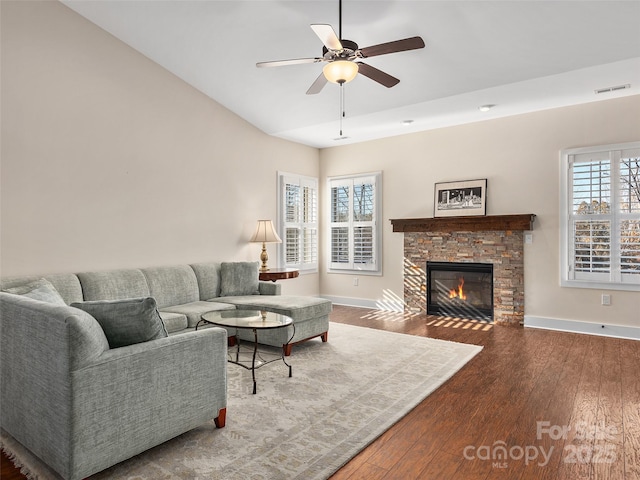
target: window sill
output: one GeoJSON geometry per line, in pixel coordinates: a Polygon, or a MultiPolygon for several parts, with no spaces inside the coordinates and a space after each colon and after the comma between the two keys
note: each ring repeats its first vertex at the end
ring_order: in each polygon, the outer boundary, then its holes
{"type": "Polygon", "coordinates": [[[382,271],[360,270],[344,269],[332,269],[331,268],[327,269],[327,274],[346,274],[350,275],[371,276],[382,276],[382,271]]]}
{"type": "Polygon", "coordinates": [[[594,282],[570,280],[561,280],[561,287],[606,290],[631,291],[640,291],[640,284],[622,283],[616,283],[594,282]]]}

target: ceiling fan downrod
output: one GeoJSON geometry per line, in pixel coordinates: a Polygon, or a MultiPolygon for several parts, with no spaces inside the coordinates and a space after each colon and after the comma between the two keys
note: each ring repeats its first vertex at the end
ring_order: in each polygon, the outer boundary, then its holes
{"type": "Polygon", "coordinates": [[[343,36],[342,35],[342,0],[339,0],[339,29],[338,36],[340,41],[342,41],[343,36]]]}

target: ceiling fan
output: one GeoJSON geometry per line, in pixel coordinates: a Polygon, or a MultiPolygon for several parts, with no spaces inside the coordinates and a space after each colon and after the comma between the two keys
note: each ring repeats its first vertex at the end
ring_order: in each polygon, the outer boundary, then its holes
{"type": "Polygon", "coordinates": [[[350,40],[342,39],[342,0],[339,0],[339,35],[337,35],[331,25],[325,24],[314,24],[310,26],[324,44],[321,57],[306,58],[263,62],[256,63],[256,67],[273,67],[298,64],[327,62],[322,72],[305,93],[310,94],[316,94],[320,92],[328,81],[342,85],[354,79],[359,73],[389,88],[398,84],[400,80],[384,72],[361,61],[361,59],[392,53],[423,48],[425,44],[422,38],[417,36],[371,46],[363,48],[359,48],[358,44],[350,40]]]}

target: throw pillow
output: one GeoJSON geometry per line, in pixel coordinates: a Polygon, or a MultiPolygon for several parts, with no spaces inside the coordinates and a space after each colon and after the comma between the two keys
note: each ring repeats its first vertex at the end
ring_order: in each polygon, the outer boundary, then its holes
{"type": "Polygon", "coordinates": [[[232,296],[255,295],[259,295],[259,285],[258,262],[223,262],[221,265],[221,296],[232,296]]]}
{"type": "Polygon", "coordinates": [[[43,278],[20,286],[4,289],[3,292],[13,294],[20,295],[34,299],[58,305],[66,305],[66,304],[62,297],[52,284],[46,279],[43,278]]]}
{"type": "Polygon", "coordinates": [[[133,299],[94,301],[72,303],[71,306],[82,310],[93,316],[103,329],[111,349],[116,348],[169,336],[158,312],[156,302],[153,297],[133,299]]]}

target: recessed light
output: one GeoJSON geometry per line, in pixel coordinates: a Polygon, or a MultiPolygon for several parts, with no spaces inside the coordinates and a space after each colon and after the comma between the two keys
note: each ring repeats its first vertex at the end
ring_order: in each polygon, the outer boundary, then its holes
{"type": "Polygon", "coordinates": [[[407,120],[403,120],[401,123],[406,126],[411,125],[414,121],[415,120],[408,119],[407,120]]]}
{"type": "Polygon", "coordinates": [[[487,104],[479,107],[477,108],[482,112],[486,112],[490,110],[496,106],[497,105],[491,104],[487,104]]]}

